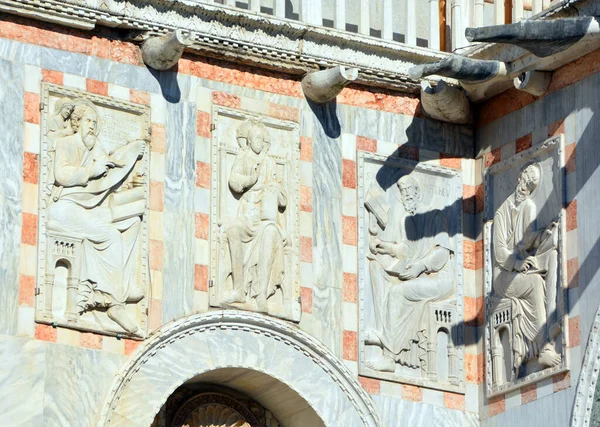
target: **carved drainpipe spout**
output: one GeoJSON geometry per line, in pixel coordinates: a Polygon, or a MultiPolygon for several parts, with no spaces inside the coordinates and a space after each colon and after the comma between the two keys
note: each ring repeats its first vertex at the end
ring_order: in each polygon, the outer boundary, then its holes
{"type": "Polygon", "coordinates": [[[191,33],[179,29],[162,36],[152,37],[146,40],[141,46],[142,58],[146,65],[154,69],[163,71],[172,68],[178,61],[181,57],[185,48],[193,43],[193,39],[191,33]]]}
{"type": "Polygon", "coordinates": [[[335,98],[347,84],[357,79],[359,70],[355,68],[349,69],[341,65],[336,67],[315,72],[311,72],[304,76],[301,83],[304,94],[310,100],[317,103],[325,103],[335,98]]]}
{"type": "Polygon", "coordinates": [[[531,70],[523,73],[519,76],[514,78],[513,82],[516,89],[524,91],[539,97],[546,93],[551,81],[552,73],[548,72],[531,70]]]}
{"type": "Polygon", "coordinates": [[[444,81],[440,80],[434,88],[428,81],[421,82],[421,99],[422,107],[426,114],[436,120],[457,124],[468,124],[471,120],[471,113],[470,104],[463,90],[459,88],[447,85],[444,81]]]}
{"type": "Polygon", "coordinates": [[[472,59],[456,55],[452,55],[439,62],[418,65],[411,67],[408,72],[410,77],[417,80],[430,75],[436,75],[454,78],[462,82],[472,83],[475,82],[483,82],[499,76],[504,76],[507,74],[506,65],[504,62],[492,60],[482,60],[472,59]]]}
{"type": "Polygon", "coordinates": [[[600,33],[599,17],[588,16],[577,18],[566,18],[551,20],[523,20],[518,23],[466,29],[465,34],[468,41],[473,42],[488,42],[513,44],[529,51],[539,57],[547,57],[567,49],[585,37],[599,37],[600,33]]]}

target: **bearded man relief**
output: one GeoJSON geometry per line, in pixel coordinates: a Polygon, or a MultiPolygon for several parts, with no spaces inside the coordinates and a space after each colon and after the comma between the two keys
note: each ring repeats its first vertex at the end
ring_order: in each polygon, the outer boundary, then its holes
{"type": "MultiPolygon", "coordinates": [[[[510,300],[512,332],[512,374],[506,373],[505,382],[523,375],[522,369],[527,373],[527,363],[537,362],[541,369],[558,366],[561,361],[561,355],[556,351],[555,342],[562,330],[557,314],[558,261],[559,220],[557,216],[548,226],[538,226],[537,219],[538,213],[534,197],[543,179],[542,167],[536,160],[523,166],[519,172],[514,192],[508,196],[494,214],[492,229],[493,267],[492,289],[494,301],[499,304],[504,300],[510,300]]],[[[501,368],[498,363],[493,367],[496,371],[501,368]]],[[[502,375],[494,375],[498,380],[502,375]]]]}
{"type": "Polygon", "coordinates": [[[436,338],[437,331],[430,328],[429,307],[432,303],[450,301],[455,294],[456,285],[453,247],[448,232],[448,219],[441,210],[432,208],[422,202],[423,186],[416,172],[401,176],[385,193],[377,182],[371,186],[365,197],[365,206],[369,214],[369,241],[367,257],[375,320],[374,325],[367,326],[364,336],[364,346],[381,348],[377,356],[367,357],[364,364],[373,371],[394,373],[402,366],[410,368],[419,376],[425,377],[433,368],[436,362],[435,358],[427,358],[428,341],[436,338]]]}
{"type": "Polygon", "coordinates": [[[128,306],[138,304],[146,295],[146,287],[142,282],[141,260],[143,239],[141,233],[147,202],[147,180],[143,159],[147,152],[148,139],[141,130],[137,139],[133,134],[131,140],[103,141],[101,108],[88,99],[76,96],[59,98],[55,103],[54,114],[49,114],[46,120],[46,194],[44,198],[45,220],[43,227],[47,244],[44,252],[46,265],[43,306],[43,321],[61,319],[70,326],[143,336],[134,310],[128,310],[128,306]],[[68,270],[67,295],[61,297],[53,288],[58,289],[54,271],[64,264],[68,270]],[[64,319],[60,308],[65,307],[64,319]]]}

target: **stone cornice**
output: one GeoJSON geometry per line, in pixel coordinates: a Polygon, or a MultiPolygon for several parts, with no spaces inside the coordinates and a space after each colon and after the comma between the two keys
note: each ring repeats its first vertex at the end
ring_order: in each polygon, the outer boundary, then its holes
{"type": "Polygon", "coordinates": [[[116,27],[131,30],[131,40],[142,41],[149,36],[163,34],[178,28],[193,33],[194,44],[187,51],[298,75],[324,67],[343,65],[359,69],[358,83],[395,89],[415,93],[418,89],[418,84],[407,76],[408,69],[415,64],[437,61],[446,57],[446,53],[324,27],[315,27],[296,21],[258,14],[213,3],[203,3],[187,0],[134,0],[130,1],[116,0],[0,0],[0,11],[86,30],[90,30],[97,26],[116,27]]]}
{"type": "MultiPolygon", "coordinates": [[[[592,36],[587,36],[570,48],[551,56],[541,58],[522,48],[510,44],[492,43],[474,43],[460,52],[461,55],[474,59],[493,60],[504,62],[507,68],[507,79],[498,79],[469,86],[465,88],[471,101],[478,102],[488,99],[506,90],[514,87],[513,78],[527,71],[534,70],[551,72],[595,50],[600,48],[600,37],[592,36]]],[[[600,15],[600,3],[595,0],[562,0],[531,18],[537,20],[550,20],[573,17],[594,16],[600,15]]]]}

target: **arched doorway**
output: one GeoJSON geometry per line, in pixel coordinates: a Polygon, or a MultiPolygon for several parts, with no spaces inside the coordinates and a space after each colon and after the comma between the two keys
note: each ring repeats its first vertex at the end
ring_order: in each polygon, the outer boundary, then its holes
{"type": "Polygon", "coordinates": [[[284,322],[259,314],[228,310],[190,316],[166,325],[151,336],[122,369],[115,379],[99,420],[99,426],[149,427],[170,396],[183,385],[196,384],[217,384],[245,394],[261,404],[277,418],[301,413],[294,410],[294,405],[305,405],[305,417],[316,417],[324,426],[380,426],[379,422],[371,399],[346,367],[325,347],[310,335],[284,322]],[[269,397],[268,387],[289,395],[291,402],[279,401],[277,393],[269,397]]]}
{"type": "Polygon", "coordinates": [[[296,392],[280,381],[261,372],[240,368],[223,368],[199,375],[189,380],[181,386],[169,397],[156,417],[152,427],[202,427],[215,425],[221,427],[261,427],[265,426],[276,427],[284,426],[289,427],[323,427],[324,423],[308,403],[296,392]]]}

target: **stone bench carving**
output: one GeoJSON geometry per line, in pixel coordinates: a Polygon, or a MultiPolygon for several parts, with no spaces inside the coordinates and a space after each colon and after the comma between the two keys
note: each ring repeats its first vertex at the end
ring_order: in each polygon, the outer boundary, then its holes
{"type": "Polygon", "coordinates": [[[512,352],[512,308],[510,299],[498,298],[492,298],[491,303],[492,310],[491,313],[492,338],[491,336],[492,370],[492,376],[494,385],[500,385],[504,383],[513,381],[515,373],[513,369],[512,352]]]}
{"type": "Polygon", "coordinates": [[[81,265],[82,238],[71,236],[65,236],[49,232],[47,233],[47,248],[45,281],[44,294],[44,304],[43,317],[47,319],[52,319],[55,276],[56,267],[62,263],[67,268],[68,272],[66,287],[66,305],[65,316],[68,321],[76,322],[78,317],[77,303],[78,299],[79,276],[81,265]]]}
{"type": "Polygon", "coordinates": [[[457,336],[457,323],[458,319],[457,314],[456,307],[454,302],[444,301],[429,304],[429,319],[428,330],[427,353],[427,377],[432,380],[437,380],[441,373],[437,372],[438,348],[438,333],[442,332],[446,334],[448,339],[447,346],[448,365],[447,378],[450,383],[455,384],[459,384],[458,367],[458,357],[456,348],[457,336]]]}

